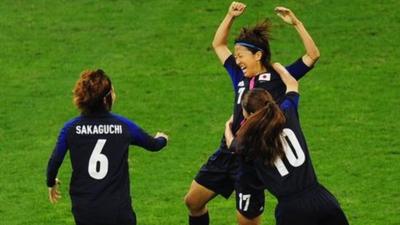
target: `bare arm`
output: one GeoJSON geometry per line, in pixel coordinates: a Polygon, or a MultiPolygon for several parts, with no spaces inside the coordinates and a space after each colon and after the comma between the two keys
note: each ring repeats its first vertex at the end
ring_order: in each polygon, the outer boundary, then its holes
{"type": "Polygon", "coordinates": [[[233,114],[227,122],[226,121],[225,128],[225,137],[226,145],[227,145],[229,149],[231,145],[234,138],[234,136],[232,132],[232,126],[233,118],[233,114]]]}
{"type": "Polygon", "coordinates": [[[215,52],[217,56],[221,62],[223,64],[228,57],[232,54],[228,47],[227,43],[228,37],[229,32],[235,18],[236,17],[241,15],[244,11],[246,7],[247,6],[239,2],[232,2],[230,6],[227,14],[224,19],[219,26],[215,34],[212,44],[215,52]]]}
{"type": "Polygon", "coordinates": [[[306,52],[306,54],[302,57],[303,61],[306,65],[310,67],[316,63],[320,56],[320,52],[312,38],[306,29],[303,24],[295,15],[291,10],[284,7],[276,7],[275,10],[278,16],[279,16],[287,23],[293,25],[299,34],[300,37],[304,45],[306,52]]]}
{"type": "Polygon", "coordinates": [[[291,92],[298,92],[298,82],[286,69],[286,68],[279,63],[274,63],[273,66],[274,70],[278,73],[280,77],[286,86],[286,93],[291,92]]]}

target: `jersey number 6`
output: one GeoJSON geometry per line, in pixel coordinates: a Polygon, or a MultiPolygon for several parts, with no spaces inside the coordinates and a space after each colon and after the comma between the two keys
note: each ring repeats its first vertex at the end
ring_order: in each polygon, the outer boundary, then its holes
{"type": "Polygon", "coordinates": [[[101,152],[106,142],[106,139],[98,139],[93,151],[90,157],[88,167],[88,171],[90,176],[95,179],[100,180],[104,178],[107,174],[108,170],[108,160],[106,156],[107,155],[101,154],[101,152]]]}

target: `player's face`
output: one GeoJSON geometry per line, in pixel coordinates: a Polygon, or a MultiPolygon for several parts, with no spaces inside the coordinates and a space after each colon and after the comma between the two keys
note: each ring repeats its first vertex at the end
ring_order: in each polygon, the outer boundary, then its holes
{"type": "Polygon", "coordinates": [[[260,58],[260,52],[254,54],[245,47],[240,45],[235,45],[235,49],[234,54],[236,61],[237,65],[241,68],[245,77],[251,77],[255,76],[259,73],[261,69],[260,58]]]}

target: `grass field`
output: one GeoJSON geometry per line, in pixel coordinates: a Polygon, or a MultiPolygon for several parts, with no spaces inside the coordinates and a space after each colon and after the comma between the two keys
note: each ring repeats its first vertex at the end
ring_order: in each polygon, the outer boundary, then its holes
{"type": "MultiPolygon", "coordinates": [[[[102,68],[111,76],[118,96],[114,112],[127,116],[151,132],[164,131],[170,135],[170,143],[165,151],[158,153],[146,152],[138,148],[132,148],[129,156],[133,201],[139,225],[184,225],[187,220],[187,212],[182,199],[199,168],[217,147],[226,121],[231,112],[233,95],[229,79],[211,49],[211,42],[215,31],[225,14],[230,1],[160,0],[137,1],[109,0],[1,0],[0,5],[0,225],[31,224],[73,224],[68,190],[71,168],[68,156],[59,173],[62,184],[63,199],[56,206],[48,203],[45,176],[47,161],[63,123],[78,114],[71,101],[71,90],[81,71],[88,68],[102,68]]],[[[302,102],[300,108],[301,120],[319,180],[333,192],[339,200],[351,223],[355,225],[400,225],[400,115],[400,53],[399,46],[400,16],[396,11],[400,6],[396,0],[378,1],[311,0],[307,1],[263,1],[249,0],[247,12],[233,25],[233,35],[241,28],[267,16],[274,22],[273,59],[287,65],[303,54],[303,48],[295,30],[281,21],[273,12],[274,7],[281,4],[292,9],[307,27],[321,50],[321,58],[314,70],[301,81],[302,102]]],[[[227,201],[219,197],[209,204],[212,224],[217,225],[235,224],[234,197],[227,201]]],[[[264,224],[274,224],[273,213],[276,200],[268,194],[264,224]]]]}

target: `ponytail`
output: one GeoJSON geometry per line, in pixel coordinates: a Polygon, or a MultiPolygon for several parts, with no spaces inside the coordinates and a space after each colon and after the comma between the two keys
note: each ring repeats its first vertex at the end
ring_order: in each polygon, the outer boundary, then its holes
{"type": "Polygon", "coordinates": [[[245,155],[245,158],[250,159],[263,158],[266,165],[272,166],[277,158],[284,156],[284,152],[281,137],[281,133],[284,127],[285,117],[277,104],[273,100],[270,94],[264,90],[260,89],[253,89],[247,93],[243,99],[242,106],[248,113],[252,113],[247,119],[246,121],[238,131],[237,138],[239,144],[238,153],[245,155]]]}

